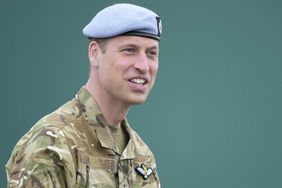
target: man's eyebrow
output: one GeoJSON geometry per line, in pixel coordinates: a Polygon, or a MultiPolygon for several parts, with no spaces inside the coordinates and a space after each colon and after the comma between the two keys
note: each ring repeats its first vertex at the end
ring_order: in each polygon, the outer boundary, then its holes
{"type": "Polygon", "coordinates": [[[139,48],[138,45],[130,43],[123,43],[125,44],[121,44],[118,48],[118,49],[127,48],[139,48]]]}
{"type": "MultiPolygon", "coordinates": [[[[128,43],[124,43],[126,44],[121,44],[120,48],[127,47],[141,48],[138,44],[128,43]]],[[[153,45],[149,47],[146,47],[146,49],[157,49],[158,50],[159,49],[158,45],[153,45]]]]}
{"type": "Polygon", "coordinates": [[[149,49],[153,49],[151,50],[155,49],[158,50],[160,48],[156,45],[153,46],[148,48],[149,49]]]}
{"type": "Polygon", "coordinates": [[[130,43],[126,43],[121,45],[123,47],[138,47],[138,45],[130,43]]]}

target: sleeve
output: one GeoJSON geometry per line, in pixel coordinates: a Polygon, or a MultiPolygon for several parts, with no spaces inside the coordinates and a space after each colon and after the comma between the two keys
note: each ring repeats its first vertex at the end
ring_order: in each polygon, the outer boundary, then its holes
{"type": "Polygon", "coordinates": [[[16,146],[6,166],[8,184],[8,188],[22,188],[26,187],[33,188],[53,188],[58,187],[62,188],[67,187],[72,187],[75,183],[75,171],[73,158],[67,143],[64,133],[59,129],[55,127],[49,127],[47,128],[43,128],[33,133],[22,138],[16,146]]]}

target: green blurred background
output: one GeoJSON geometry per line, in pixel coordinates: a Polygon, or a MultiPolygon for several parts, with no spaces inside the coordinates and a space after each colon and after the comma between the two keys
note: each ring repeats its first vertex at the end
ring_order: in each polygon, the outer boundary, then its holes
{"type": "Polygon", "coordinates": [[[160,65],[157,81],[151,96],[145,104],[132,108],[128,117],[131,124],[139,133],[154,152],[158,162],[158,168],[163,188],[185,187],[200,188],[275,188],[282,187],[282,42],[282,1],[266,0],[181,0],[176,1],[164,0],[123,1],[105,0],[0,0],[0,41],[1,123],[0,142],[1,146],[0,177],[1,187],[6,187],[6,177],[4,167],[17,140],[39,119],[73,97],[88,78],[87,40],[82,34],[82,29],[100,9],[117,2],[129,2],[148,7],[160,14],[163,22],[163,33],[161,42],[160,65]]]}

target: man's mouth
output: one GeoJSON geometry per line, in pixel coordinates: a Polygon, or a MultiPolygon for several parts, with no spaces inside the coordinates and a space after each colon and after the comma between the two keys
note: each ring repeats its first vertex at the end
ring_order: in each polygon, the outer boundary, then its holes
{"type": "Polygon", "coordinates": [[[128,80],[132,83],[143,85],[147,83],[148,82],[144,79],[140,78],[136,78],[128,80]]]}

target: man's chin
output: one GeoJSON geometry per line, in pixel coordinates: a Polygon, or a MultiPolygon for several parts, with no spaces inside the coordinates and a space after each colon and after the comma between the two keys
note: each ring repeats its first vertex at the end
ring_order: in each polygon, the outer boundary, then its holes
{"type": "Polygon", "coordinates": [[[137,105],[142,104],[147,100],[139,100],[137,101],[137,100],[130,103],[133,105],[137,105]]]}
{"type": "Polygon", "coordinates": [[[140,95],[139,97],[135,97],[130,99],[129,102],[131,105],[137,105],[141,104],[145,102],[147,98],[147,96],[143,96],[141,97],[140,95]]]}

